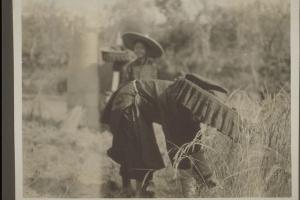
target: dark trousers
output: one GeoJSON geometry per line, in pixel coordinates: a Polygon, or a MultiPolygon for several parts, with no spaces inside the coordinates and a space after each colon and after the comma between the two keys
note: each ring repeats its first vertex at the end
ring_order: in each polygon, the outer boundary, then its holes
{"type": "MultiPolygon", "coordinates": [[[[146,188],[148,186],[149,182],[153,180],[153,175],[154,171],[144,170],[139,170],[139,173],[135,172],[135,174],[139,174],[140,175],[135,178],[138,181],[144,182],[143,188],[146,188]]],[[[132,177],[131,175],[130,177],[130,172],[128,168],[124,165],[121,165],[120,168],[120,174],[122,178],[123,186],[125,187],[130,185],[130,180],[132,177]]]]}
{"type": "Polygon", "coordinates": [[[196,178],[200,181],[204,182],[213,175],[204,156],[204,154],[203,150],[199,150],[199,151],[192,154],[191,157],[192,166],[193,170],[197,177],[196,178]]]}

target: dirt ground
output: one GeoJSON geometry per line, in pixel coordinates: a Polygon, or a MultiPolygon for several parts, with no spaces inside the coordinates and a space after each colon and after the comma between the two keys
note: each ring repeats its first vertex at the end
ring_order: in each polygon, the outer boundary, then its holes
{"type": "MultiPolygon", "coordinates": [[[[23,100],[23,146],[24,166],[24,197],[120,197],[121,185],[121,180],[119,174],[119,166],[109,158],[107,157],[106,152],[110,146],[112,141],[112,135],[106,130],[100,132],[83,126],[76,130],[68,131],[63,128],[64,124],[69,113],[66,108],[66,104],[63,99],[44,97],[43,100],[23,100]],[[37,107],[40,103],[39,115],[33,113],[33,107],[37,107]]],[[[164,140],[159,125],[154,125],[163,156],[167,167],[155,173],[154,178],[156,197],[180,197],[181,193],[181,187],[174,177],[174,170],[170,164],[164,148],[164,140]]]]}

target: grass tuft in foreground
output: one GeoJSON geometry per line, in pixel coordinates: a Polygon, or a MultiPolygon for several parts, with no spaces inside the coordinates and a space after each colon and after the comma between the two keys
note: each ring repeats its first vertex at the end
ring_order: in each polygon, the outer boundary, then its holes
{"type": "Polygon", "coordinates": [[[199,191],[199,197],[287,197],[291,196],[291,156],[290,99],[290,95],[283,90],[274,96],[267,94],[265,99],[261,102],[257,102],[252,99],[244,91],[236,91],[228,103],[230,106],[235,105],[241,120],[237,144],[226,136],[215,130],[204,125],[193,141],[180,147],[175,157],[174,167],[177,168],[181,160],[188,157],[192,162],[198,162],[191,157],[187,156],[186,152],[198,145],[201,145],[205,152],[206,157],[218,182],[218,186],[210,190],[203,186],[199,191]],[[198,139],[201,134],[201,141],[198,139]]]}

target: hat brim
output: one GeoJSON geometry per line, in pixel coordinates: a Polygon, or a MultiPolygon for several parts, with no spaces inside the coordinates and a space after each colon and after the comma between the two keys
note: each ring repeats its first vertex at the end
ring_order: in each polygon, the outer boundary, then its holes
{"type": "Polygon", "coordinates": [[[190,74],[186,74],[185,77],[188,81],[189,80],[202,88],[206,90],[212,90],[227,94],[228,94],[228,90],[220,85],[199,75],[199,74],[192,73],[190,74]]]}
{"type": "Polygon", "coordinates": [[[129,50],[134,50],[134,46],[137,42],[141,42],[145,44],[147,49],[147,54],[149,57],[156,58],[161,57],[163,54],[163,49],[160,44],[151,38],[147,36],[143,35],[139,33],[129,32],[122,34],[122,36],[123,42],[126,48],[131,49],[129,50]]]}

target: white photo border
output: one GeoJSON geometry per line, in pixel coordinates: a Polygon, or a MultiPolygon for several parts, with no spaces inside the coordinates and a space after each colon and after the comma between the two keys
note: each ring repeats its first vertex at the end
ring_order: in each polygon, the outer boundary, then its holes
{"type": "MultiPolygon", "coordinates": [[[[15,134],[14,132],[15,154],[15,192],[16,200],[33,200],[38,198],[23,198],[23,163],[22,148],[23,150],[22,141],[22,52],[22,19],[21,21],[22,13],[22,0],[13,0],[13,36],[14,58],[14,126],[15,134]]],[[[292,114],[291,123],[291,131],[292,139],[291,144],[292,166],[292,197],[288,198],[280,198],[281,199],[299,199],[299,122],[299,0],[291,0],[291,9],[290,7],[291,19],[290,21],[291,25],[291,37],[290,41],[291,47],[291,116],[292,114]]],[[[56,198],[54,199],[83,200],[87,200],[92,198],[56,198]]],[[[274,198],[251,198],[252,199],[273,199],[274,198]]],[[[201,198],[211,200],[220,198],[201,198]]],[[[221,198],[224,199],[234,199],[232,198],[221,198]]],[[[237,198],[240,199],[250,199],[248,198],[237,198]]],[[[46,200],[50,198],[42,198],[46,200]]]]}

